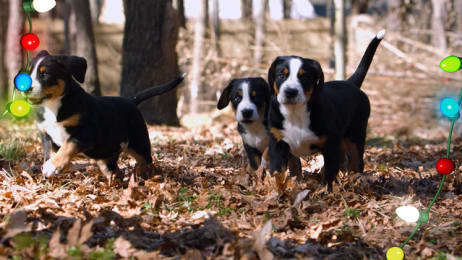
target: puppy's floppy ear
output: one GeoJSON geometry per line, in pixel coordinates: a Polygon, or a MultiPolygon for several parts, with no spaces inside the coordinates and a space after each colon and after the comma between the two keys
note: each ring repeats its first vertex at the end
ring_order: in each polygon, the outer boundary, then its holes
{"type": "Polygon", "coordinates": [[[224,108],[228,105],[230,101],[230,97],[231,91],[236,81],[236,79],[233,79],[223,91],[221,95],[217,104],[217,108],[220,110],[224,108]]]}
{"type": "Polygon", "coordinates": [[[314,67],[317,72],[317,78],[316,87],[314,91],[318,91],[322,89],[324,85],[324,76],[322,68],[319,62],[315,60],[312,60],[313,67],[314,67]]]}
{"type": "Polygon", "coordinates": [[[280,62],[281,58],[279,55],[272,63],[269,70],[268,71],[268,81],[270,89],[271,96],[275,94],[274,83],[275,85],[275,76],[276,70],[275,72],[276,66],[279,62],[280,62]]]}
{"type": "Polygon", "coordinates": [[[85,59],[81,57],[75,56],[65,56],[63,55],[58,57],[59,62],[66,66],[66,68],[78,82],[83,83],[85,79],[85,76],[87,68],[87,63],[85,59]]]}

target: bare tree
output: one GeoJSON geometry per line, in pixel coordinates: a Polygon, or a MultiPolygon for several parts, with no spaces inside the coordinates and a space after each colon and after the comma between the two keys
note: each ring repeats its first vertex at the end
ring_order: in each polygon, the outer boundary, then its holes
{"type": "Polygon", "coordinates": [[[442,0],[431,0],[432,6],[432,11],[431,26],[433,34],[432,35],[432,44],[438,48],[442,50],[446,50],[447,46],[446,41],[444,30],[444,23],[443,18],[444,8],[444,4],[442,0]]]}
{"type": "Polygon", "coordinates": [[[459,35],[462,33],[462,0],[455,0],[454,3],[456,15],[456,19],[457,31],[459,35]]]}
{"type": "Polygon", "coordinates": [[[346,40],[345,17],[345,0],[334,0],[335,15],[334,28],[334,42],[335,64],[335,80],[343,80],[345,77],[345,52],[346,40]]]}
{"type": "Polygon", "coordinates": [[[286,19],[290,19],[292,3],[292,0],[282,0],[283,6],[283,18],[286,19]]]}
{"type": "Polygon", "coordinates": [[[368,12],[369,2],[369,0],[352,0],[351,7],[351,14],[363,14],[368,12]]]}
{"type": "MultiPolygon", "coordinates": [[[[124,0],[124,7],[126,20],[124,31],[122,62],[121,96],[126,96],[130,97],[144,89],[170,81],[179,76],[179,72],[176,49],[175,50],[178,38],[179,22],[178,13],[173,9],[169,0],[124,0]]],[[[176,91],[171,91],[160,96],[148,100],[139,105],[140,110],[148,124],[156,124],[179,125],[178,117],[176,113],[177,103],[177,96],[176,91]]]]}
{"type": "Polygon", "coordinates": [[[99,22],[99,18],[101,14],[103,3],[104,0],[91,0],[89,1],[90,5],[91,17],[93,23],[96,24],[99,22]]]}
{"type": "Polygon", "coordinates": [[[182,27],[186,29],[186,19],[185,15],[184,0],[174,0],[173,3],[173,7],[178,11],[180,24],[182,27]]]}
{"type": "MultiPolygon", "coordinates": [[[[7,72],[5,64],[5,56],[6,38],[8,23],[8,7],[4,11],[0,12],[0,105],[6,98],[8,91],[8,79],[7,72]]],[[[8,0],[0,0],[0,6],[8,6],[8,0]]]]}
{"type": "Polygon", "coordinates": [[[101,94],[100,84],[98,76],[98,67],[97,69],[98,62],[93,31],[93,26],[92,24],[89,0],[81,0],[77,1],[71,0],[71,9],[74,14],[75,20],[75,25],[78,29],[75,31],[76,35],[76,55],[86,58],[87,62],[87,70],[85,84],[85,90],[92,95],[100,96],[101,94]]]}
{"type": "Polygon", "coordinates": [[[253,1],[251,0],[241,0],[241,18],[245,20],[252,20],[253,8],[253,4],[252,6],[253,1]]]}
{"type": "Polygon", "coordinates": [[[221,56],[220,39],[220,27],[219,8],[219,1],[217,0],[213,0],[212,17],[211,21],[213,30],[212,38],[212,42],[216,53],[219,56],[221,56]]]}
{"type": "Polygon", "coordinates": [[[255,41],[254,60],[254,64],[256,68],[260,65],[263,58],[263,50],[265,31],[265,17],[268,6],[268,1],[266,0],[257,0],[258,11],[255,23],[255,41]]]}
{"type": "MultiPolygon", "coordinates": [[[[8,61],[6,64],[8,76],[8,82],[12,82],[14,78],[21,69],[23,69],[23,51],[21,45],[19,44],[21,36],[24,34],[25,15],[22,6],[22,0],[9,0],[9,14],[7,35],[6,40],[7,44],[6,49],[6,60],[8,61]]],[[[9,89],[12,91],[12,83],[9,89]]]]}
{"type": "Polygon", "coordinates": [[[199,91],[201,79],[201,71],[202,63],[201,61],[203,57],[204,41],[207,19],[206,21],[207,4],[208,0],[200,0],[200,8],[199,14],[196,20],[194,31],[194,42],[193,57],[191,77],[190,88],[190,101],[191,111],[194,113],[198,112],[198,105],[199,91]]]}

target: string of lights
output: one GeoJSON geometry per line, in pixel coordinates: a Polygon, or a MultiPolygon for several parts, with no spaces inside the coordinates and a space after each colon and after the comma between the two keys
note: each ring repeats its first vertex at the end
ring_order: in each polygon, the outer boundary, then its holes
{"type": "MultiPolygon", "coordinates": [[[[462,101],[462,89],[460,90],[458,100],[448,97],[442,99],[440,106],[440,110],[444,116],[446,116],[451,122],[447,142],[446,154],[445,158],[440,158],[436,163],[436,169],[438,173],[442,175],[442,178],[438,189],[430,204],[426,210],[421,212],[416,208],[412,206],[401,206],[396,209],[396,213],[399,217],[407,222],[417,222],[417,224],[413,231],[403,243],[398,247],[393,247],[388,249],[386,254],[387,260],[402,260],[405,255],[403,249],[405,245],[409,242],[423,224],[428,223],[430,211],[441,191],[447,176],[454,171],[455,166],[454,162],[450,159],[450,151],[453,128],[456,121],[459,119],[460,115],[459,109],[462,101]]],[[[440,68],[445,71],[453,73],[461,69],[461,58],[456,56],[449,56],[440,61],[440,68]]]]}
{"type": "Polygon", "coordinates": [[[24,0],[22,4],[24,9],[29,26],[29,32],[24,34],[21,38],[20,43],[22,47],[26,50],[27,58],[26,66],[18,72],[14,79],[15,88],[13,89],[12,100],[7,103],[5,112],[0,115],[0,119],[7,115],[8,113],[17,119],[21,119],[27,117],[31,110],[31,106],[23,96],[17,98],[16,91],[23,92],[29,90],[32,84],[32,80],[30,76],[30,52],[36,49],[40,43],[39,37],[32,33],[32,21],[30,13],[36,11],[41,13],[50,11],[56,4],[55,0],[24,0]]]}

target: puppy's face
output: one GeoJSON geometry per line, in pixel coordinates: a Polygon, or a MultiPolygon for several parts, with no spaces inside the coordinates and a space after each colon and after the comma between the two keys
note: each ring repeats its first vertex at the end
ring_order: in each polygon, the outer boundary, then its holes
{"type": "Polygon", "coordinates": [[[246,124],[260,120],[263,116],[263,114],[269,100],[270,92],[268,85],[263,78],[244,78],[242,79],[233,79],[223,91],[217,105],[217,109],[223,109],[228,105],[230,101],[235,112],[235,117],[238,122],[246,124]]]}
{"type": "Polygon", "coordinates": [[[27,98],[33,105],[39,105],[46,101],[56,99],[64,95],[69,87],[67,83],[73,80],[83,83],[87,66],[85,59],[74,56],[62,56],[64,55],[53,56],[45,51],[41,51],[37,56],[32,59],[31,64],[31,72],[32,84],[30,89],[26,93],[27,98]]]}
{"type": "Polygon", "coordinates": [[[281,57],[277,57],[270,67],[268,74],[268,78],[272,94],[277,95],[277,99],[280,104],[290,105],[305,104],[310,100],[314,93],[318,91],[323,86],[324,80],[323,73],[320,65],[317,61],[309,59],[305,59],[295,56],[285,56],[281,57]]]}

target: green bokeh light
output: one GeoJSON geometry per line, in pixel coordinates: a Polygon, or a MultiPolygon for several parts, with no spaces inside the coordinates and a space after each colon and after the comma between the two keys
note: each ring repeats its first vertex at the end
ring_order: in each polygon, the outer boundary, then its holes
{"type": "Polygon", "coordinates": [[[445,58],[440,62],[440,68],[445,71],[448,72],[454,72],[458,71],[461,67],[461,61],[459,57],[455,56],[449,56],[445,58]]]}

